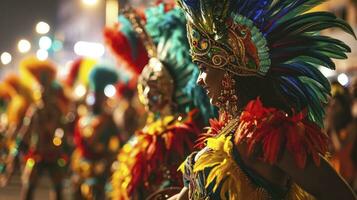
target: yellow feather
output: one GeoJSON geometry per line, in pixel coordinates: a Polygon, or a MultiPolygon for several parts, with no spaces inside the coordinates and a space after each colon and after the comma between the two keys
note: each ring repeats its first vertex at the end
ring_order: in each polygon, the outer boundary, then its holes
{"type": "Polygon", "coordinates": [[[185,172],[185,165],[187,161],[187,158],[179,167],[177,170],[178,171],[182,171],[180,172],[184,174],[185,172]]]}
{"type": "MultiPolygon", "coordinates": [[[[214,182],[213,189],[215,193],[221,184],[220,199],[224,200],[228,199],[233,200],[258,200],[272,199],[269,194],[264,188],[258,187],[252,183],[236,162],[232,156],[234,145],[231,140],[232,135],[221,134],[217,137],[207,139],[207,147],[209,150],[204,152],[197,160],[193,168],[194,173],[201,171],[207,168],[212,168],[209,173],[205,183],[206,188],[214,182]]],[[[312,196],[307,193],[295,184],[291,188],[287,196],[287,200],[313,200],[312,196]]]]}

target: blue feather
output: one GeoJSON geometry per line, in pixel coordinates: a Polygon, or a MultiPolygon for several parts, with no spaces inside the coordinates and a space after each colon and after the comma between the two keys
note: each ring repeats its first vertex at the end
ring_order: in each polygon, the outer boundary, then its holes
{"type": "Polygon", "coordinates": [[[189,8],[193,10],[198,10],[200,7],[200,1],[196,0],[183,0],[184,4],[189,8]]]}

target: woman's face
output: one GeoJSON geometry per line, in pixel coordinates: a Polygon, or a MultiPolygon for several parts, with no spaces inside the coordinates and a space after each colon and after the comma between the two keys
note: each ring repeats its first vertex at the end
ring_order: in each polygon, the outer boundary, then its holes
{"type": "Polygon", "coordinates": [[[197,84],[204,88],[207,92],[207,95],[210,99],[210,103],[213,105],[218,106],[219,99],[218,99],[221,94],[222,88],[223,90],[222,82],[224,75],[225,71],[217,69],[211,67],[207,67],[201,64],[199,65],[200,73],[197,80],[197,84]]]}
{"type": "Polygon", "coordinates": [[[144,67],[139,79],[138,87],[139,97],[141,101],[145,106],[148,111],[154,112],[159,112],[171,104],[173,94],[174,90],[173,80],[171,76],[163,64],[157,59],[151,58],[148,65],[144,67]]]}
{"type": "Polygon", "coordinates": [[[170,99],[169,95],[163,93],[163,85],[159,85],[159,81],[154,81],[150,80],[145,84],[147,85],[140,86],[144,88],[140,90],[144,91],[141,94],[144,99],[143,102],[146,106],[149,111],[154,112],[160,112],[164,107],[170,103],[170,99]]]}

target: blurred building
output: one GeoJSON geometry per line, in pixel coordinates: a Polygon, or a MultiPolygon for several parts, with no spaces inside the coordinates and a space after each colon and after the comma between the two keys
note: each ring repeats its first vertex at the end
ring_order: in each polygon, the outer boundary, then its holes
{"type": "Polygon", "coordinates": [[[54,59],[61,64],[66,61],[71,60],[77,57],[74,51],[74,46],[77,42],[82,41],[99,43],[103,42],[102,34],[101,30],[102,30],[105,24],[105,1],[99,1],[96,5],[90,6],[84,5],[81,1],[65,0],[61,0],[59,5],[57,17],[58,19],[57,31],[55,37],[61,41],[63,45],[63,49],[57,53],[54,59]]]}

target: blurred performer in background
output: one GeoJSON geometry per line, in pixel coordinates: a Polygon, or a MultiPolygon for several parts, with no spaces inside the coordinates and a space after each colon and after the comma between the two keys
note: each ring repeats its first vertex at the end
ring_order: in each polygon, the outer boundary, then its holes
{"type": "Polygon", "coordinates": [[[8,113],[7,113],[13,91],[13,89],[3,82],[1,82],[0,85],[1,90],[0,91],[0,187],[5,185],[7,181],[7,178],[5,174],[6,169],[7,165],[6,161],[8,156],[9,148],[9,147],[6,135],[6,131],[8,127],[8,113]]]}
{"type": "Polygon", "coordinates": [[[111,168],[112,164],[115,159],[120,147],[120,142],[119,132],[113,120],[112,111],[113,109],[110,105],[110,100],[107,95],[116,91],[114,86],[119,79],[115,70],[101,65],[97,65],[89,72],[89,93],[86,99],[89,112],[85,115],[80,117],[76,126],[74,134],[76,148],[72,156],[73,184],[74,195],[74,199],[93,199],[98,200],[105,199],[105,186],[111,174],[111,168]]]}
{"type": "Polygon", "coordinates": [[[66,95],[72,100],[69,106],[69,112],[66,118],[69,123],[68,125],[67,142],[73,149],[75,145],[74,142],[74,135],[75,127],[80,117],[88,113],[88,109],[85,102],[88,91],[89,85],[89,74],[98,61],[88,58],[80,57],[72,62],[67,69],[68,73],[62,81],[64,83],[66,95]]]}
{"type": "Polygon", "coordinates": [[[322,130],[324,113],[323,106],[327,101],[330,90],[330,84],[317,68],[321,65],[332,69],[336,67],[330,58],[345,58],[350,48],[342,42],[332,38],[318,35],[317,32],[330,27],[338,27],[354,36],[352,28],[344,21],[336,18],[332,13],[325,12],[305,13],[323,1],[278,0],[274,1],[260,0],[178,0],[188,19],[188,34],[193,62],[197,63],[201,71],[197,83],[206,89],[212,103],[221,109],[220,121],[212,125],[205,140],[203,149],[190,155],[181,169],[184,173],[185,187],[174,199],[273,199],[356,199],[356,197],[347,185],[323,157],[327,153],[328,137],[322,130]]]}
{"type": "Polygon", "coordinates": [[[49,175],[55,191],[55,199],[62,199],[62,182],[65,177],[65,172],[68,161],[68,157],[65,144],[65,136],[66,124],[65,117],[67,110],[68,100],[65,96],[61,85],[55,80],[56,74],[55,66],[49,61],[42,61],[31,57],[22,61],[20,65],[21,78],[24,79],[29,86],[36,86],[33,91],[35,98],[35,102],[29,107],[23,120],[22,126],[17,136],[25,150],[24,160],[25,164],[22,176],[23,185],[22,192],[22,199],[33,199],[34,191],[40,176],[46,171],[49,175]]]}
{"type": "Polygon", "coordinates": [[[355,135],[351,129],[352,122],[353,120],[351,110],[351,105],[350,96],[348,90],[336,81],[331,83],[331,91],[332,97],[330,100],[326,110],[325,127],[327,133],[331,139],[331,149],[330,151],[332,156],[331,163],[336,170],[348,183],[352,185],[355,175],[355,168],[352,159],[351,155],[352,149],[354,143],[355,135]]]}
{"type": "Polygon", "coordinates": [[[19,167],[20,146],[22,139],[22,135],[18,136],[18,132],[22,126],[26,113],[30,106],[30,105],[34,103],[34,99],[30,88],[24,84],[17,74],[10,73],[5,76],[2,86],[3,93],[7,91],[9,98],[6,102],[6,113],[2,113],[2,121],[5,126],[3,130],[4,134],[4,146],[1,147],[4,152],[7,152],[6,155],[3,155],[5,159],[3,165],[3,173],[1,177],[1,185],[5,186],[8,182],[14,172],[15,168],[19,167]]]}
{"type": "Polygon", "coordinates": [[[121,131],[123,140],[127,142],[131,136],[135,133],[135,131],[139,129],[139,127],[142,128],[145,123],[146,115],[142,113],[144,110],[142,106],[138,104],[137,96],[136,81],[133,79],[127,83],[118,83],[116,86],[117,91],[117,95],[119,99],[119,105],[115,111],[117,115],[118,125],[121,131]],[[140,112],[141,106],[143,111],[140,112]]]}
{"type": "Polygon", "coordinates": [[[9,73],[5,76],[4,80],[4,84],[9,88],[11,97],[11,101],[9,103],[7,112],[8,120],[8,124],[7,135],[11,138],[15,137],[18,130],[21,127],[23,119],[27,110],[34,101],[34,97],[31,88],[16,74],[9,73]]]}
{"type": "Polygon", "coordinates": [[[355,173],[354,179],[352,185],[355,192],[357,192],[357,76],[355,76],[351,81],[349,88],[350,93],[351,97],[351,107],[352,121],[348,127],[348,129],[351,135],[350,137],[353,142],[353,145],[352,150],[350,155],[353,162],[355,173]]]}
{"type": "Polygon", "coordinates": [[[108,41],[117,56],[124,60],[123,64],[130,63],[140,72],[144,66],[138,80],[138,86],[139,98],[146,108],[150,115],[144,128],[136,133],[122,149],[118,156],[118,166],[113,176],[113,199],[143,199],[149,197],[154,199],[161,198],[170,193],[176,188],[182,186],[182,179],[177,169],[185,157],[194,147],[194,142],[208,118],[214,114],[213,110],[209,105],[208,99],[200,88],[195,85],[191,80],[196,78],[198,74],[194,75],[197,68],[190,60],[189,51],[186,35],[185,19],[182,12],[177,9],[167,10],[163,3],[158,6],[146,10],[146,22],[145,27],[141,18],[132,10],[125,11],[125,15],[119,17],[119,25],[114,29],[107,29],[105,33],[108,41]],[[132,58],[146,58],[140,61],[136,66],[132,58]]]}

